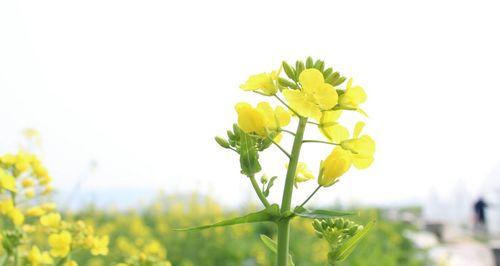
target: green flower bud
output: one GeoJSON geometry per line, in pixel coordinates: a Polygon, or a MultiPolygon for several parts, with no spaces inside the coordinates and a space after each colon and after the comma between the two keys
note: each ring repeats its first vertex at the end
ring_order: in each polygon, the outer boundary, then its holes
{"type": "Polygon", "coordinates": [[[222,137],[216,136],[215,139],[218,144],[222,147],[227,149],[231,147],[230,146],[227,140],[223,139],[222,137]]]}

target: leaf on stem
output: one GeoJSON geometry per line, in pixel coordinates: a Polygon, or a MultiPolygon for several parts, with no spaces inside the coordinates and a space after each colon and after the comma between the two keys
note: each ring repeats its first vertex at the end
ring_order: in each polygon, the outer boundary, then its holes
{"type": "Polygon", "coordinates": [[[310,210],[299,206],[294,209],[294,214],[297,216],[305,218],[316,219],[325,219],[337,217],[348,216],[355,214],[352,212],[341,211],[331,210],[310,210]]]}
{"type": "Polygon", "coordinates": [[[339,261],[343,261],[344,260],[352,253],[354,249],[357,245],[367,234],[372,228],[375,224],[375,220],[371,220],[366,226],[347,241],[332,254],[331,256],[335,258],[335,260],[339,261]]]}
{"type": "Polygon", "coordinates": [[[280,215],[279,210],[279,206],[276,204],[272,204],[267,208],[263,210],[256,212],[250,213],[246,215],[226,220],[221,221],[213,224],[193,227],[188,228],[174,229],[176,231],[186,231],[199,230],[211,228],[215,227],[228,226],[232,225],[249,223],[262,222],[272,222],[278,220],[280,215]]]}

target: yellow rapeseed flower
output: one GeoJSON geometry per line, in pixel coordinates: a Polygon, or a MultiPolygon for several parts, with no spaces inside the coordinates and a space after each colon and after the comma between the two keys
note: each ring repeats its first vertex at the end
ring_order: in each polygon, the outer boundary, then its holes
{"type": "Polygon", "coordinates": [[[108,247],[109,241],[109,237],[107,236],[103,236],[99,237],[95,237],[93,238],[91,250],[90,250],[92,255],[96,256],[99,255],[107,255],[109,251],[108,247]]]}
{"type": "Polygon", "coordinates": [[[45,212],[42,208],[38,206],[36,206],[29,208],[25,213],[27,216],[36,217],[40,216],[45,214],[45,212]]]}
{"type": "Polygon", "coordinates": [[[347,83],[345,91],[339,98],[339,102],[340,106],[351,108],[354,108],[360,112],[366,115],[363,110],[359,109],[359,105],[367,100],[367,96],[363,88],[359,85],[355,86],[352,85],[353,81],[352,79],[349,79],[347,83]]]}
{"type": "Polygon", "coordinates": [[[59,213],[57,213],[53,212],[55,213],[51,213],[41,216],[40,219],[40,223],[44,226],[48,227],[57,228],[59,227],[61,221],[61,217],[59,213]]]}
{"type": "Polygon", "coordinates": [[[24,222],[25,218],[21,211],[19,209],[15,208],[14,208],[6,214],[10,218],[14,225],[19,226],[21,226],[24,222]]]}
{"type": "Polygon", "coordinates": [[[68,261],[63,265],[66,266],[78,266],[78,263],[74,260],[70,260],[68,261]]]}
{"type": "Polygon", "coordinates": [[[51,248],[50,253],[52,256],[57,257],[66,257],[70,251],[71,247],[72,238],[70,233],[67,231],[63,231],[59,234],[55,233],[50,235],[48,239],[49,244],[51,248]]]}
{"type": "Polygon", "coordinates": [[[325,83],[323,75],[318,69],[306,69],[300,74],[299,79],[302,88],[298,90],[287,89],[283,90],[283,94],[288,102],[291,108],[301,116],[315,119],[319,121],[321,117],[321,112],[325,110],[331,110],[338,102],[338,96],[336,90],[332,85],[325,83]]]}
{"type": "Polygon", "coordinates": [[[329,156],[321,163],[321,173],[318,179],[318,184],[325,187],[331,186],[337,182],[339,177],[343,175],[344,173],[348,171],[352,163],[352,158],[349,152],[337,146],[333,150],[329,156]]]}
{"type": "Polygon", "coordinates": [[[14,205],[13,201],[9,198],[10,199],[4,199],[1,201],[0,202],[0,213],[5,215],[6,214],[7,214],[14,209],[14,205]]]}
{"type": "Polygon", "coordinates": [[[335,143],[341,143],[339,142],[346,139],[349,137],[349,133],[347,129],[343,126],[336,122],[341,115],[342,111],[338,110],[339,111],[326,111],[322,112],[322,114],[319,125],[319,128],[322,134],[329,140],[335,143]]]}
{"type": "MultiPolygon", "coordinates": [[[[299,162],[297,165],[295,177],[294,182],[296,187],[297,185],[297,183],[306,182],[306,181],[314,179],[315,177],[309,170],[307,166],[304,162],[299,162]]],[[[288,164],[286,164],[286,167],[288,167],[288,164]]]]}
{"type": "Polygon", "coordinates": [[[34,180],[31,178],[27,178],[23,179],[21,183],[24,188],[30,187],[34,186],[34,180]]]}
{"type": "Polygon", "coordinates": [[[28,261],[29,261],[32,266],[38,266],[44,264],[54,264],[53,260],[48,253],[49,252],[44,252],[42,253],[37,246],[33,246],[29,252],[27,256],[28,261]]]}
{"type": "Polygon", "coordinates": [[[341,143],[341,147],[349,151],[353,160],[353,164],[356,168],[360,169],[364,169],[370,166],[374,159],[375,147],[375,141],[371,137],[367,135],[359,136],[365,124],[362,122],[358,122],[355,127],[352,139],[343,140],[341,143]]]}
{"type": "Polygon", "coordinates": [[[5,189],[13,192],[17,192],[16,186],[16,182],[15,178],[6,171],[4,169],[0,168],[0,189],[5,189]]]}
{"type": "Polygon", "coordinates": [[[250,76],[246,82],[240,86],[241,89],[247,91],[257,91],[269,96],[274,95],[278,91],[277,80],[281,69],[277,71],[273,71],[270,73],[262,73],[250,76]]]}
{"type": "Polygon", "coordinates": [[[277,107],[273,110],[271,106],[266,102],[262,102],[258,104],[256,108],[252,107],[250,104],[243,102],[236,104],[235,108],[238,114],[238,125],[244,132],[249,133],[255,133],[261,136],[267,136],[268,130],[273,131],[285,126],[290,123],[290,115],[285,109],[280,106],[277,107]]]}

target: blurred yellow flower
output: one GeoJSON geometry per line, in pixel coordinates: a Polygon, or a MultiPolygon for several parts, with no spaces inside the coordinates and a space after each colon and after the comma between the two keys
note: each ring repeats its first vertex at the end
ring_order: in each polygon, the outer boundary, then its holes
{"type": "Polygon", "coordinates": [[[14,225],[19,226],[23,224],[25,219],[24,215],[22,213],[19,209],[15,208],[14,208],[6,214],[8,215],[8,216],[14,224],[14,225]]]}
{"type": "Polygon", "coordinates": [[[277,80],[281,69],[277,71],[273,71],[270,73],[262,73],[250,76],[246,82],[240,86],[241,89],[247,91],[259,91],[264,94],[270,96],[275,94],[278,90],[277,84],[277,80]]]}
{"type": "Polygon", "coordinates": [[[5,189],[13,192],[17,192],[16,186],[16,182],[15,178],[6,171],[4,169],[0,168],[0,189],[5,189]]]}
{"type": "Polygon", "coordinates": [[[302,86],[301,90],[295,90],[287,89],[283,90],[283,94],[292,109],[296,111],[301,116],[315,119],[319,121],[321,117],[321,111],[332,109],[338,102],[338,96],[336,90],[332,85],[325,83],[323,75],[318,69],[306,69],[299,75],[299,81],[302,86]]]}
{"type": "Polygon", "coordinates": [[[34,186],[34,180],[31,178],[27,178],[23,179],[21,183],[24,188],[26,188],[34,186]]]}
{"type": "Polygon", "coordinates": [[[32,207],[27,210],[26,210],[25,214],[28,216],[37,217],[45,214],[45,212],[41,207],[37,206],[33,207],[32,207]]]}
{"type": "Polygon", "coordinates": [[[1,201],[0,202],[0,213],[5,215],[6,214],[10,212],[10,211],[14,209],[14,205],[12,200],[10,198],[8,199],[4,199],[1,201]]]}
{"type": "Polygon", "coordinates": [[[66,265],[64,266],[78,266],[78,263],[74,260],[70,260],[64,264],[66,265]]]}
{"type": "Polygon", "coordinates": [[[109,251],[108,248],[109,241],[109,237],[107,236],[102,236],[100,237],[94,237],[92,243],[91,251],[92,255],[96,256],[99,255],[107,255],[109,251]]]}
{"type": "Polygon", "coordinates": [[[55,228],[59,227],[61,221],[61,217],[59,213],[50,213],[40,217],[40,222],[43,226],[55,228]]]}
{"type": "Polygon", "coordinates": [[[49,244],[51,248],[50,253],[52,256],[57,257],[66,257],[70,251],[72,239],[71,234],[67,231],[63,231],[59,234],[55,233],[50,235],[48,239],[49,244]]]}
{"type": "Polygon", "coordinates": [[[54,264],[53,260],[48,253],[49,252],[40,252],[39,248],[37,246],[33,246],[29,252],[27,256],[28,261],[30,262],[32,266],[36,266],[44,264],[54,264]]]}

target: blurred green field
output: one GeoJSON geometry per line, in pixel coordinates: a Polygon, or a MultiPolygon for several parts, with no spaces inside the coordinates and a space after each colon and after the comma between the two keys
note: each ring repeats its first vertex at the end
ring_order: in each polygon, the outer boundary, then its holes
{"type": "MultiPolygon", "coordinates": [[[[77,213],[66,214],[69,219],[81,219],[94,226],[98,234],[110,234],[110,251],[107,257],[93,257],[84,253],[72,256],[82,265],[113,265],[131,256],[150,256],[168,260],[174,265],[184,266],[199,265],[236,265],[274,265],[274,255],[260,242],[259,235],[264,234],[272,238],[276,237],[275,228],[270,224],[251,224],[217,228],[194,232],[178,232],[171,229],[210,223],[255,209],[251,205],[239,211],[228,211],[209,198],[194,195],[188,200],[181,200],[173,196],[157,198],[156,203],[139,210],[125,212],[105,211],[89,207],[77,213]]],[[[414,230],[413,226],[399,222],[395,222],[382,219],[382,210],[358,210],[359,216],[353,218],[364,225],[369,219],[377,218],[376,226],[348,259],[339,265],[382,265],[386,266],[397,265],[425,265],[425,253],[413,246],[411,242],[402,235],[405,230],[414,230]]],[[[316,238],[310,220],[294,219],[292,227],[291,250],[296,265],[326,265],[328,249],[326,242],[316,238]]]]}

